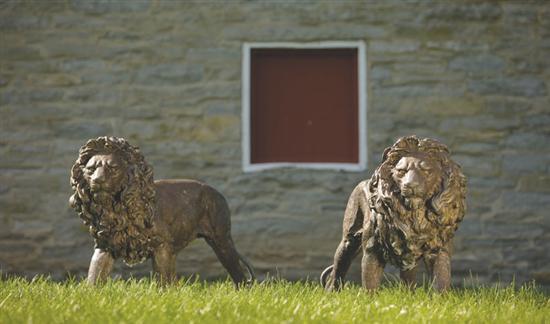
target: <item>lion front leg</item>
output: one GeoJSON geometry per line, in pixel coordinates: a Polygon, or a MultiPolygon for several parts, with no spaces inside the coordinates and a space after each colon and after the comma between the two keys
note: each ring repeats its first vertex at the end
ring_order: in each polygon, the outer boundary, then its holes
{"type": "Polygon", "coordinates": [[[104,282],[108,277],[112,269],[115,260],[113,256],[109,252],[96,248],[93,255],[91,260],[87,278],[88,283],[93,285],[100,282],[104,282]]]}
{"type": "Polygon", "coordinates": [[[358,252],[361,245],[361,237],[351,235],[348,237],[344,237],[340,243],[335,253],[332,269],[324,288],[328,291],[336,291],[340,290],[347,272],[354,258],[358,252]]]}
{"type": "Polygon", "coordinates": [[[155,274],[162,285],[170,284],[174,282],[176,278],[176,273],[175,269],[176,261],[176,255],[171,247],[164,244],[156,248],[153,255],[153,269],[155,274]]]}
{"type": "Polygon", "coordinates": [[[451,270],[450,253],[445,250],[441,250],[437,255],[433,261],[432,274],[433,279],[435,288],[438,292],[443,292],[447,291],[450,287],[451,279],[451,270]]]}
{"type": "Polygon", "coordinates": [[[378,255],[372,252],[364,251],[362,261],[362,284],[364,288],[370,291],[376,290],[380,285],[382,277],[385,264],[378,255]]]}
{"type": "Polygon", "coordinates": [[[360,250],[363,237],[362,231],[364,220],[364,211],[368,213],[368,208],[365,207],[366,203],[364,193],[365,182],[362,182],[355,187],[348,200],[344,215],[342,230],[342,239],[338,246],[333,259],[333,264],[325,270],[321,276],[321,282],[327,291],[336,291],[340,289],[346,274],[353,260],[360,250]],[[329,271],[331,272],[326,278],[325,274],[329,271]]]}

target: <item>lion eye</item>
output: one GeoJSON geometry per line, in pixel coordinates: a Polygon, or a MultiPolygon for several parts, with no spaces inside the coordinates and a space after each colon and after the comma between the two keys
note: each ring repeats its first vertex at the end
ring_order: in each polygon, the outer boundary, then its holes
{"type": "Polygon", "coordinates": [[[397,175],[402,176],[404,176],[406,174],[406,170],[400,169],[398,170],[397,171],[397,175]]]}
{"type": "Polygon", "coordinates": [[[119,172],[120,170],[120,166],[116,164],[112,165],[110,165],[108,166],[109,170],[109,171],[114,172],[119,172]]]}
{"type": "Polygon", "coordinates": [[[430,165],[424,162],[422,162],[421,164],[420,162],[420,166],[419,164],[421,170],[426,171],[430,171],[432,169],[430,165]]]}

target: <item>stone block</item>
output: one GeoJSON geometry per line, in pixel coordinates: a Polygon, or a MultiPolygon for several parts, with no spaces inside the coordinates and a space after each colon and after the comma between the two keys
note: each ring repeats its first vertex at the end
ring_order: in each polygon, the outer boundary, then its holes
{"type": "Polygon", "coordinates": [[[499,208],[499,210],[511,212],[525,212],[529,213],[544,210],[548,210],[550,207],[550,196],[546,193],[532,192],[503,191],[500,199],[496,203],[495,207],[499,208]]]}
{"type": "Polygon", "coordinates": [[[16,61],[30,61],[43,59],[39,49],[32,46],[9,46],[5,43],[0,50],[0,55],[3,60],[16,61]]]}
{"type": "Polygon", "coordinates": [[[387,66],[383,65],[376,65],[372,67],[371,67],[369,71],[368,72],[368,76],[369,80],[371,80],[382,81],[391,79],[392,73],[391,68],[387,66]]]}
{"type": "Polygon", "coordinates": [[[148,140],[161,137],[166,133],[162,130],[167,128],[166,123],[161,122],[157,121],[137,120],[130,120],[121,122],[115,124],[115,133],[118,133],[120,137],[132,138],[142,140],[148,140]]]}
{"type": "Polygon", "coordinates": [[[79,59],[91,60],[103,55],[104,49],[94,42],[90,42],[83,36],[75,36],[73,33],[61,39],[58,35],[53,36],[49,39],[45,40],[46,36],[41,37],[40,40],[41,54],[50,59],[79,59]]]}
{"type": "Polygon", "coordinates": [[[145,66],[139,69],[136,73],[135,79],[137,83],[148,85],[176,85],[184,83],[188,83],[197,82],[201,80],[203,76],[203,67],[199,65],[169,64],[162,64],[158,65],[145,66]]]}
{"type": "Polygon", "coordinates": [[[537,6],[530,5],[521,3],[503,3],[502,6],[503,13],[503,17],[504,21],[508,24],[529,24],[537,20],[537,6]]]}
{"type": "Polygon", "coordinates": [[[467,4],[463,3],[456,3],[452,4],[446,3],[440,3],[433,5],[422,13],[422,19],[429,21],[431,20],[446,21],[481,21],[485,22],[495,20],[500,18],[502,14],[501,6],[497,3],[471,3],[467,4]]]}
{"type": "MultiPolygon", "coordinates": [[[[387,35],[386,28],[370,25],[364,23],[351,25],[347,24],[338,24],[328,23],[322,26],[302,26],[298,28],[291,26],[286,22],[279,23],[273,22],[267,25],[260,25],[255,28],[250,28],[248,23],[233,24],[223,29],[222,36],[227,39],[234,40],[257,41],[270,41],[274,42],[279,41],[328,41],[336,39],[380,39],[387,35]]],[[[381,45],[385,50],[407,52],[404,45],[393,44],[385,46],[381,45]]]]}
{"type": "Polygon", "coordinates": [[[29,240],[2,240],[0,243],[0,257],[5,260],[10,260],[11,262],[15,262],[23,260],[27,260],[35,258],[35,257],[38,252],[39,248],[37,244],[29,240]]]}
{"type": "Polygon", "coordinates": [[[539,129],[548,130],[550,129],[550,114],[535,114],[537,115],[533,115],[525,117],[524,121],[526,124],[526,128],[531,130],[539,128],[539,129]]]}
{"type": "MultiPolygon", "coordinates": [[[[53,60],[41,60],[33,61],[35,60],[27,61],[28,60],[20,61],[14,61],[10,60],[8,65],[9,67],[8,71],[14,71],[11,73],[15,73],[15,71],[31,71],[28,73],[55,73],[60,71],[53,60]]],[[[14,75],[13,85],[20,85],[24,83],[24,76],[18,75],[14,75]]]]}
{"type": "Polygon", "coordinates": [[[118,89],[114,87],[105,87],[101,88],[93,86],[85,86],[83,87],[78,87],[68,88],[65,95],[64,99],[70,101],[77,101],[80,105],[84,105],[87,103],[95,102],[100,103],[104,107],[109,105],[113,105],[117,106],[121,104],[128,92],[123,92],[118,89]]]}
{"type": "Polygon", "coordinates": [[[418,77],[418,80],[426,80],[434,76],[440,80],[445,79],[445,73],[446,67],[443,60],[434,60],[426,62],[405,62],[401,63],[397,62],[392,64],[395,78],[400,79],[400,75],[413,75],[418,77]]]}
{"type": "Polygon", "coordinates": [[[550,151],[549,142],[550,144],[550,135],[541,134],[535,133],[523,133],[517,132],[512,134],[506,139],[505,144],[507,148],[514,149],[521,151],[529,151],[546,152],[550,151]]]}
{"type": "Polygon", "coordinates": [[[520,239],[530,239],[535,238],[544,234],[545,229],[538,224],[534,223],[533,224],[529,224],[514,222],[510,223],[490,222],[486,222],[484,229],[484,235],[486,235],[493,238],[497,238],[501,239],[505,238],[520,239]]]}
{"type": "Polygon", "coordinates": [[[128,119],[133,120],[137,119],[144,120],[151,120],[155,119],[160,118],[164,110],[158,109],[153,109],[152,107],[145,105],[131,105],[131,106],[120,108],[120,112],[117,114],[124,116],[124,119],[128,119]]]}
{"type": "Polygon", "coordinates": [[[368,47],[369,52],[386,53],[402,53],[413,52],[417,51],[420,47],[420,43],[415,41],[385,41],[379,40],[381,41],[373,41],[369,42],[368,47]]]}
{"type": "Polygon", "coordinates": [[[238,117],[231,115],[218,115],[214,116],[205,117],[205,118],[202,124],[194,129],[191,136],[195,140],[199,142],[233,141],[238,141],[240,137],[240,120],[238,117]]]}
{"type": "Polygon", "coordinates": [[[7,15],[4,10],[3,14],[0,18],[0,30],[7,31],[24,31],[31,30],[44,29],[48,27],[48,21],[46,17],[40,16],[22,15],[20,14],[16,15],[12,13],[11,15],[7,15]]]}
{"type": "Polygon", "coordinates": [[[136,0],[130,1],[108,0],[71,0],[70,5],[71,9],[76,11],[80,11],[93,14],[114,13],[137,12],[142,12],[146,11],[150,8],[151,0],[136,0]]]}
{"type": "Polygon", "coordinates": [[[64,90],[51,88],[52,89],[48,89],[38,88],[39,89],[25,90],[18,89],[16,90],[8,90],[8,89],[1,91],[0,103],[7,105],[12,104],[19,104],[36,103],[51,102],[58,101],[63,98],[64,94],[64,90]]]}
{"type": "Polygon", "coordinates": [[[206,104],[205,111],[205,115],[237,115],[240,111],[240,103],[228,101],[223,101],[213,100],[206,104]]]}
{"type": "Polygon", "coordinates": [[[187,51],[186,61],[191,62],[207,62],[207,64],[212,64],[212,62],[239,62],[241,59],[241,49],[239,48],[230,49],[224,48],[192,48],[187,51]]]}
{"type": "Polygon", "coordinates": [[[49,237],[51,234],[53,229],[53,225],[50,221],[35,220],[30,221],[15,221],[11,232],[16,235],[20,235],[21,237],[26,238],[37,240],[42,240],[49,237]]]}
{"type": "Polygon", "coordinates": [[[427,97],[405,98],[401,101],[399,114],[414,115],[422,114],[447,117],[462,116],[473,116],[478,114],[483,111],[484,107],[483,101],[479,98],[442,97],[440,96],[431,96],[427,97]]]}
{"type": "Polygon", "coordinates": [[[93,251],[92,247],[85,249],[86,253],[75,253],[75,251],[82,250],[81,244],[72,244],[65,242],[58,242],[58,245],[49,245],[44,247],[40,256],[49,259],[59,260],[62,264],[68,262],[68,260],[75,261],[80,261],[81,264],[85,264],[89,262],[93,251]]]}
{"type": "Polygon", "coordinates": [[[533,105],[533,102],[531,98],[521,98],[505,96],[504,97],[498,96],[488,96],[484,98],[485,104],[485,111],[492,114],[502,116],[513,116],[517,114],[521,114],[526,113],[530,110],[533,105]]]}
{"type": "Polygon", "coordinates": [[[453,256],[451,265],[452,267],[453,274],[468,278],[471,275],[475,276],[487,274],[490,266],[486,261],[482,259],[477,256],[472,256],[462,257],[458,254],[453,256]]]}
{"type": "Polygon", "coordinates": [[[81,138],[84,141],[88,139],[111,134],[113,130],[111,124],[105,121],[91,120],[75,120],[77,121],[68,122],[56,123],[52,125],[52,129],[56,136],[64,138],[73,139],[81,138]]]}
{"type": "Polygon", "coordinates": [[[495,116],[485,115],[477,115],[450,118],[443,120],[439,126],[441,131],[446,132],[456,132],[460,130],[469,130],[478,132],[499,131],[508,131],[517,128],[521,126],[521,120],[518,116],[514,116],[506,118],[499,118],[495,116]]]}
{"type": "Polygon", "coordinates": [[[105,70],[107,66],[106,62],[102,60],[98,59],[74,59],[68,58],[70,59],[65,59],[60,61],[56,65],[64,72],[72,72],[70,73],[79,72],[96,72],[105,70]]]}
{"type": "Polygon", "coordinates": [[[30,86],[35,86],[39,87],[43,86],[48,87],[69,87],[77,85],[81,83],[81,79],[77,76],[66,74],[49,74],[47,75],[33,75],[28,77],[27,81],[30,86]]]}
{"type": "Polygon", "coordinates": [[[547,96],[547,88],[544,80],[534,76],[522,77],[495,78],[479,80],[473,80],[468,82],[468,90],[476,94],[489,95],[518,96],[528,97],[547,96]]]}
{"type": "Polygon", "coordinates": [[[489,159],[485,156],[478,156],[464,155],[454,154],[453,159],[462,166],[462,169],[466,176],[497,176],[500,172],[500,164],[498,160],[489,159]]]}
{"type": "Polygon", "coordinates": [[[82,74],[82,83],[87,85],[94,86],[115,86],[120,84],[124,84],[131,83],[133,76],[131,72],[127,71],[122,72],[116,71],[102,71],[98,73],[96,72],[87,72],[82,74]]]}
{"type": "Polygon", "coordinates": [[[4,87],[8,85],[13,77],[13,75],[5,74],[0,74],[0,87],[4,87]]]}
{"type": "Polygon", "coordinates": [[[539,173],[547,171],[547,167],[550,162],[550,158],[542,154],[532,153],[519,153],[507,153],[503,154],[502,159],[502,166],[503,172],[510,174],[523,173],[539,173]]]}
{"type": "Polygon", "coordinates": [[[483,43],[478,42],[473,40],[461,40],[451,41],[446,39],[441,41],[428,40],[425,44],[426,48],[432,49],[443,50],[457,52],[469,52],[467,51],[482,52],[490,50],[489,44],[483,43]]]}
{"type": "Polygon", "coordinates": [[[495,55],[487,54],[479,54],[481,55],[467,56],[460,56],[455,58],[449,62],[449,67],[451,70],[462,71],[472,75],[483,74],[487,74],[501,72],[506,66],[505,60],[495,55]]]}
{"type": "Polygon", "coordinates": [[[466,88],[461,84],[430,82],[424,83],[416,83],[408,85],[388,85],[382,86],[375,84],[371,85],[375,98],[386,97],[402,98],[413,97],[421,97],[440,96],[444,97],[457,96],[464,96],[466,88]]]}
{"type": "Polygon", "coordinates": [[[482,235],[484,227],[484,223],[481,220],[473,218],[473,215],[466,215],[464,219],[459,225],[458,231],[457,231],[456,235],[462,237],[462,238],[467,237],[469,238],[474,237],[478,237],[482,235]]]}
{"type": "Polygon", "coordinates": [[[517,186],[517,190],[523,192],[539,192],[550,193],[550,175],[540,175],[528,174],[520,177],[517,186]]]}
{"type": "Polygon", "coordinates": [[[452,147],[452,152],[460,154],[464,154],[473,155],[494,152],[500,150],[499,145],[492,143],[485,143],[481,142],[477,143],[470,143],[466,142],[464,143],[458,144],[452,147]]]}
{"type": "Polygon", "coordinates": [[[501,188],[512,189],[516,184],[516,180],[515,178],[503,173],[500,177],[474,177],[468,178],[468,186],[471,187],[487,189],[488,188],[501,188]]]}

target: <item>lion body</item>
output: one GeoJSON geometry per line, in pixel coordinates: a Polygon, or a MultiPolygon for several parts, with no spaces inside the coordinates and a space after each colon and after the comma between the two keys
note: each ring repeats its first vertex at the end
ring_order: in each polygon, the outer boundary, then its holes
{"type": "Polygon", "coordinates": [[[155,271],[163,281],[172,281],[175,277],[175,255],[196,238],[204,238],[211,247],[236,284],[244,283],[246,277],[240,262],[246,266],[250,276],[254,277],[252,268],[235,249],[230,232],[231,227],[229,207],[223,195],[207,184],[193,180],[182,179],[154,181],[152,169],[145,161],[138,148],[131,146],[124,139],[111,137],[101,137],[89,141],[81,148],[79,157],[72,168],[71,181],[74,193],[71,197],[70,202],[86,225],[95,241],[96,249],[90,265],[88,280],[93,283],[107,275],[115,259],[121,258],[130,266],[152,257],[155,271]]]}
{"type": "Polygon", "coordinates": [[[195,180],[184,179],[155,181],[156,195],[156,210],[154,218],[155,229],[159,236],[164,237],[163,241],[169,241],[176,253],[186,247],[190,242],[199,237],[209,237],[219,232],[227,235],[230,231],[229,209],[224,197],[216,190],[207,184],[195,180]]]}
{"type": "MultiPolygon", "coordinates": [[[[383,162],[375,171],[369,180],[361,182],[352,192],[345,212],[343,226],[343,238],[336,252],[333,265],[326,269],[331,271],[331,278],[322,278],[323,283],[327,289],[338,289],[339,282],[343,279],[351,261],[361,247],[363,251],[363,284],[367,287],[377,287],[383,266],[388,262],[401,269],[402,275],[414,270],[419,260],[424,260],[434,274],[442,269],[437,260],[443,255],[450,256],[451,242],[457,228],[465,213],[465,178],[458,165],[450,159],[448,150],[443,144],[431,139],[421,139],[411,136],[402,138],[384,152],[383,162]],[[411,183],[418,185],[415,189],[407,186],[411,183]]],[[[449,268],[450,277],[450,264],[444,266],[449,268]]],[[[443,287],[448,284],[442,282],[443,287]]]]}

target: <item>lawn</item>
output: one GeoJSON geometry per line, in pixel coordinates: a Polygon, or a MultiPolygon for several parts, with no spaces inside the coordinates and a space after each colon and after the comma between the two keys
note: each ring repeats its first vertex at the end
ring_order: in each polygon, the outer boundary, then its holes
{"type": "Polygon", "coordinates": [[[162,288],[150,280],[111,281],[100,287],[91,287],[83,283],[72,280],[60,283],[41,278],[29,282],[23,279],[11,278],[0,282],[0,323],[241,323],[357,323],[361,322],[402,323],[550,323],[550,297],[531,286],[520,287],[456,289],[445,295],[438,294],[427,288],[421,288],[411,291],[397,284],[391,284],[370,295],[355,285],[348,285],[343,291],[336,293],[325,293],[317,283],[292,283],[284,281],[274,281],[235,291],[230,281],[210,283],[200,281],[190,282],[181,281],[172,287],[162,288]]]}

